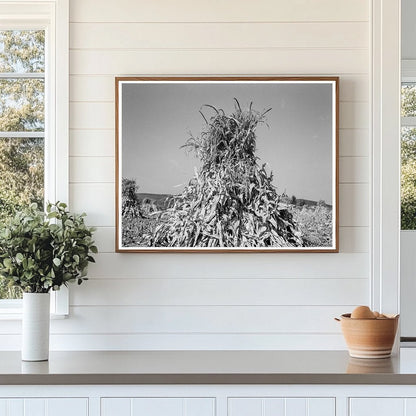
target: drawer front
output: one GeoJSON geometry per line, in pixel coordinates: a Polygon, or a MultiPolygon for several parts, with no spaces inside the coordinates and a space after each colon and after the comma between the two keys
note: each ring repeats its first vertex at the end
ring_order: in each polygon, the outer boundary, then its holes
{"type": "Polygon", "coordinates": [[[176,398],[101,398],[101,416],[215,416],[215,398],[176,398]]]}
{"type": "Polygon", "coordinates": [[[335,416],[335,398],[228,398],[228,416],[335,416]]]}
{"type": "Polygon", "coordinates": [[[404,416],[412,416],[416,415],[416,398],[350,398],[349,413],[350,416],[393,416],[397,415],[404,416]]]}
{"type": "Polygon", "coordinates": [[[11,399],[5,398],[0,400],[0,416],[83,416],[88,416],[88,398],[25,398],[11,399]]]}

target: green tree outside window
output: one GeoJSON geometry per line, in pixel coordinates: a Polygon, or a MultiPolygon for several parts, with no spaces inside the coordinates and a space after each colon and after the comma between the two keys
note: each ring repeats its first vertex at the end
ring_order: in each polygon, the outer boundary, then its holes
{"type": "MultiPolygon", "coordinates": [[[[44,202],[44,141],[45,119],[44,99],[45,43],[45,33],[42,29],[38,31],[28,30],[0,30],[0,222],[5,220],[23,207],[35,202],[42,207],[44,202]]],[[[6,286],[0,278],[0,298],[19,298],[22,294],[17,290],[6,286]]]]}

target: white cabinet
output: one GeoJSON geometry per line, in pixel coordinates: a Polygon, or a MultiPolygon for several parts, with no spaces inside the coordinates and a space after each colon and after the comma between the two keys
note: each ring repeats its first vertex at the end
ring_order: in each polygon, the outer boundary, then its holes
{"type": "Polygon", "coordinates": [[[88,416],[88,398],[17,398],[4,398],[0,400],[0,416],[81,416],[88,416]]]}
{"type": "Polygon", "coordinates": [[[25,385],[0,385],[0,416],[416,416],[416,385],[254,385],[197,385],[149,385],[49,385],[45,386],[25,385]]]}
{"type": "Polygon", "coordinates": [[[101,398],[101,416],[211,416],[215,415],[215,398],[101,398]]]}
{"type": "Polygon", "coordinates": [[[416,415],[416,398],[350,398],[350,409],[349,416],[412,416],[416,415]]]}
{"type": "Polygon", "coordinates": [[[335,416],[335,398],[228,398],[228,416],[335,416]]]}

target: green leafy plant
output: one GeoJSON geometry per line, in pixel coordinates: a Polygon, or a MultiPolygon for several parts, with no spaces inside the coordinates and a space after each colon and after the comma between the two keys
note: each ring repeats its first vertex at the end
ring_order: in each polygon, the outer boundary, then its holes
{"type": "Polygon", "coordinates": [[[45,213],[38,210],[37,204],[33,204],[20,211],[0,225],[0,275],[10,287],[16,286],[29,293],[48,293],[51,289],[57,290],[62,286],[75,281],[79,284],[86,279],[88,264],[95,261],[91,254],[98,252],[92,237],[94,229],[85,225],[84,220],[85,214],[78,215],[70,213],[65,203],[59,203],[53,204],[49,203],[45,213]]]}

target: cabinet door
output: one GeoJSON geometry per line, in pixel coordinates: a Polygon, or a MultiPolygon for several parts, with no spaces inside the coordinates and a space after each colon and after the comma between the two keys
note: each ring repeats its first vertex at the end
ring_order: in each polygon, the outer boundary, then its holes
{"type": "Polygon", "coordinates": [[[416,415],[416,398],[350,398],[350,409],[349,416],[355,416],[412,416],[416,415]]]}
{"type": "Polygon", "coordinates": [[[0,399],[0,416],[83,416],[88,416],[88,399],[84,398],[34,398],[28,399],[23,398],[19,399],[0,399]]]}
{"type": "Polygon", "coordinates": [[[228,401],[228,416],[335,416],[335,398],[230,398],[228,401]]]}
{"type": "Polygon", "coordinates": [[[215,415],[215,398],[101,398],[101,416],[211,416],[215,415]]]}

